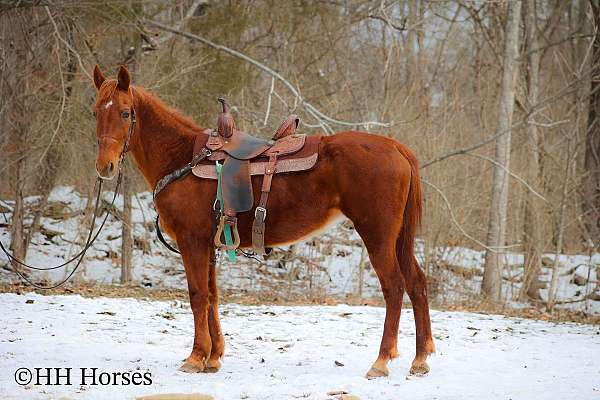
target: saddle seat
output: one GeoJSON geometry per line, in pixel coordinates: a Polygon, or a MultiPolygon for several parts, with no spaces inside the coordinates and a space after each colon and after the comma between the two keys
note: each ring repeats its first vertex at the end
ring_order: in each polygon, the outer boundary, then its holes
{"type": "Polygon", "coordinates": [[[251,210],[254,206],[255,201],[252,188],[251,175],[263,175],[263,180],[260,198],[256,207],[252,235],[253,248],[256,253],[265,255],[264,236],[267,202],[273,175],[277,173],[305,171],[310,169],[316,164],[318,157],[318,149],[321,137],[295,134],[300,119],[295,115],[289,116],[274,134],[271,140],[258,138],[237,130],[228,105],[223,98],[219,98],[223,110],[219,116],[216,130],[207,130],[197,136],[194,146],[194,155],[198,154],[205,148],[210,150],[210,155],[193,167],[192,172],[197,177],[207,179],[218,179],[216,163],[222,164],[221,173],[221,183],[224,214],[221,218],[214,240],[215,247],[234,251],[239,245],[239,235],[237,231],[237,213],[251,210]],[[225,225],[231,226],[235,239],[233,245],[226,245],[220,240],[225,225]]]}

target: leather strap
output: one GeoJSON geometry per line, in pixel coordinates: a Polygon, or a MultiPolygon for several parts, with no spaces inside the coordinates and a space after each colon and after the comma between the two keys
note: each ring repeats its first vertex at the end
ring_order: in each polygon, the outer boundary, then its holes
{"type": "Polygon", "coordinates": [[[271,187],[272,179],[275,171],[277,160],[277,153],[273,153],[269,155],[269,160],[266,166],[261,189],[261,196],[258,205],[255,210],[255,217],[253,222],[252,237],[253,248],[255,253],[261,255],[265,255],[266,253],[264,245],[265,221],[267,216],[267,208],[266,208],[271,187]]]}
{"type": "Polygon", "coordinates": [[[175,248],[168,243],[164,237],[160,228],[159,220],[159,216],[158,213],[155,221],[157,236],[159,240],[166,248],[175,253],[180,254],[180,251],[175,248]]]}
{"type": "Polygon", "coordinates": [[[198,154],[194,155],[192,159],[189,163],[182,167],[168,174],[159,180],[156,185],[153,192],[153,202],[160,192],[169,184],[175,180],[179,179],[188,175],[195,166],[203,160],[211,155],[212,153],[209,149],[203,148],[198,154]]]}
{"type": "MultiPolygon", "coordinates": [[[[204,148],[199,153],[194,156],[190,162],[183,167],[165,176],[159,180],[153,191],[153,202],[158,195],[168,184],[189,174],[194,166],[207,157],[211,155],[211,150],[204,148]]],[[[161,231],[159,223],[159,216],[157,212],[156,222],[155,220],[157,234],[159,241],[171,251],[180,254],[180,252],[169,244],[165,239],[161,231]]],[[[133,117],[133,123],[135,123],[135,117],[133,117]]]]}

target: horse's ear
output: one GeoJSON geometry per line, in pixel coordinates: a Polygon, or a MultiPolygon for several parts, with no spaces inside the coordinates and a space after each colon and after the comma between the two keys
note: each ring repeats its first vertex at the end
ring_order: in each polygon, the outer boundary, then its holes
{"type": "Polygon", "coordinates": [[[127,68],[127,67],[121,65],[118,74],[118,87],[123,90],[127,91],[129,88],[130,83],[131,79],[130,74],[127,68]]]}
{"type": "Polygon", "coordinates": [[[98,65],[96,64],[94,68],[93,74],[93,78],[95,86],[98,91],[105,80],[105,77],[101,71],[98,65]]]}

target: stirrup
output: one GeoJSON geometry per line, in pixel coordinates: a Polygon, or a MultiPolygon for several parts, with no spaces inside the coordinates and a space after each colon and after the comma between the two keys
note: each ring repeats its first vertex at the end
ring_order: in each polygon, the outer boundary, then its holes
{"type": "Polygon", "coordinates": [[[231,250],[235,250],[239,247],[240,243],[240,239],[238,230],[237,225],[237,218],[224,215],[223,214],[220,218],[218,227],[214,237],[214,244],[216,248],[221,249],[226,251],[231,250]],[[232,230],[234,238],[233,244],[231,245],[224,244],[221,240],[222,235],[226,224],[230,226],[232,230]]]}

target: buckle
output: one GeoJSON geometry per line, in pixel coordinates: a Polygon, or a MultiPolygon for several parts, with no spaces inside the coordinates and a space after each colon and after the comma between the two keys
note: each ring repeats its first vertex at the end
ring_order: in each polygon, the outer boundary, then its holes
{"type": "Polygon", "coordinates": [[[259,218],[258,215],[259,211],[262,215],[261,216],[261,221],[264,222],[266,218],[267,214],[267,211],[265,207],[258,206],[255,210],[255,218],[259,218]]]}

